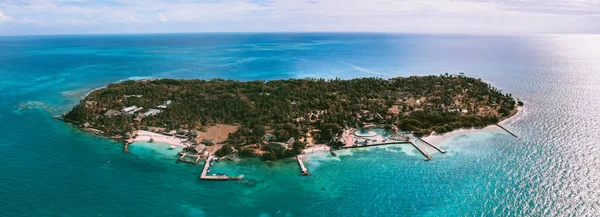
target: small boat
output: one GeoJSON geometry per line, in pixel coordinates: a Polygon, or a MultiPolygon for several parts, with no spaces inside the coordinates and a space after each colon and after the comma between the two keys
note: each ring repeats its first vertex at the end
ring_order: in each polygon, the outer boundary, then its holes
{"type": "Polygon", "coordinates": [[[177,147],[175,145],[171,145],[170,147],[169,145],[169,149],[173,149],[177,147]]]}

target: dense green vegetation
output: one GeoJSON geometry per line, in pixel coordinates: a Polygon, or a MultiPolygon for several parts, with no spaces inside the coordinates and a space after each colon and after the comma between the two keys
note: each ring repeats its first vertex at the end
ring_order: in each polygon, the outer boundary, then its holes
{"type": "Polygon", "coordinates": [[[215,154],[216,156],[221,157],[229,155],[233,153],[233,149],[231,148],[234,148],[230,145],[225,145],[220,149],[215,152],[215,154]]]}
{"type": "Polygon", "coordinates": [[[243,150],[240,146],[256,144],[269,154],[263,154],[264,159],[274,159],[288,155],[287,150],[296,151],[303,143],[283,151],[269,142],[284,142],[293,137],[298,141],[304,138],[307,132],[311,132],[316,142],[329,142],[346,127],[359,127],[367,123],[394,125],[402,130],[411,131],[419,137],[434,132],[441,133],[464,127],[484,127],[512,115],[517,104],[510,94],[505,94],[479,79],[445,74],[438,76],[418,76],[403,78],[384,79],[378,78],[359,78],[350,80],[300,79],[244,82],[218,79],[210,80],[181,80],[165,79],[146,81],[124,81],[93,92],[70,112],[65,115],[66,119],[104,131],[108,135],[122,135],[133,130],[148,127],[160,127],[167,130],[176,129],[198,129],[219,123],[240,125],[237,132],[230,134],[227,143],[239,149],[241,155],[253,155],[247,150],[243,150]],[[121,111],[124,107],[136,105],[144,108],[140,113],[156,107],[171,99],[171,104],[158,115],[140,118],[135,115],[105,115],[110,109],[121,111]],[[268,143],[264,141],[265,133],[274,135],[268,143]],[[131,95],[141,95],[141,97],[125,97],[131,95]]]}

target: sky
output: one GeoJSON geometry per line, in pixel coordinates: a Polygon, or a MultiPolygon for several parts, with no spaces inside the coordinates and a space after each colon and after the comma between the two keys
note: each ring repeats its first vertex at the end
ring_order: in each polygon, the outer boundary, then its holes
{"type": "Polygon", "coordinates": [[[373,32],[507,34],[562,33],[587,34],[600,34],[600,0],[0,0],[0,35],[60,34],[153,33],[192,32],[373,32]]]}

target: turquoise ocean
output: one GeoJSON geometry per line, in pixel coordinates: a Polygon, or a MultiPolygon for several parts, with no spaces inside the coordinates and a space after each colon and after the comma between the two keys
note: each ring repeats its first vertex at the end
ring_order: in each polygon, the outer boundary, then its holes
{"type": "Polygon", "coordinates": [[[225,34],[73,35],[49,36],[0,36],[0,217],[25,216],[329,216],[597,216],[600,212],[600,41],[600,35],[548,35],[502,36],[327,33],[251,34],[225,34]],[[268,163],[253,159],[215,164],[212,171],[246,175],[243,181],[214,182],[198,180],[201,165],[175,163],[175,152],[160,144],[133,144],[129,154],[123,153],[121,144],[86,134],[51,117],[68,111],[89,91],[120,80],[146,78],[179,78],[257,80],[315,77],[324,78],[389,77],[419,75],[456,74],[461,73],[482,79],[525,102],[525,111],[504,126],[519,135],[518,139],[500,131],[489,131],[456,135],[440,143],[448,154],[432,153],[433,160],[425,162],[414,148],[402,145],[341,152],[336,158],[326,154],[314,154],[306,162],[312,176],[299,176],[298,165],[291,159],[268,163]]]}

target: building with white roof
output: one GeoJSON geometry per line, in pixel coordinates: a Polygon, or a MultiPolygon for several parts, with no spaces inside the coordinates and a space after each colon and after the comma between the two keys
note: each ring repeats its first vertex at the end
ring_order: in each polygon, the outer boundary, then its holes
{"type": "Polygon", "coordinates": [[[146,117],[153,116],[162,112],[162,110],[156,109],[149,109],[148,111],[142,114],[142,115],[146,117]]]}

